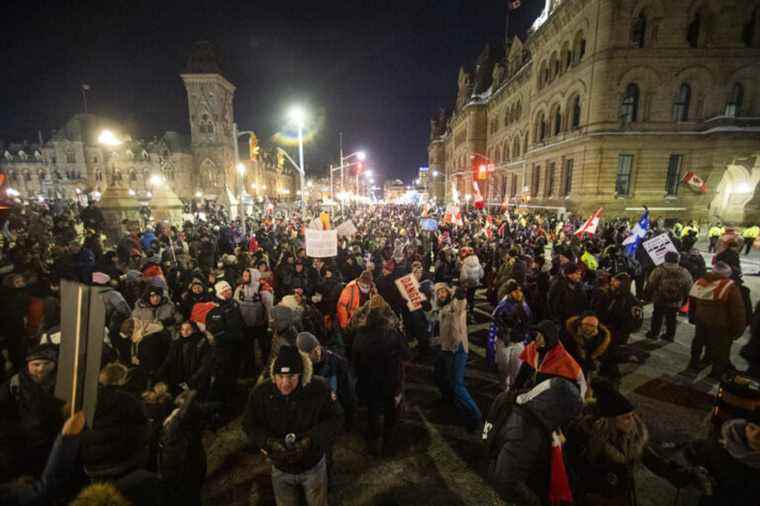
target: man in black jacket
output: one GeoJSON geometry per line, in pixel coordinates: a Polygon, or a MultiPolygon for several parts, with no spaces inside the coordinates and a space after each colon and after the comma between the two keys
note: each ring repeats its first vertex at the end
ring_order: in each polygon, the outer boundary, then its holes
{"type": "Polygon", "coordinates": [[[551,454],[553,442],[559,440],[558,431],[581,411],[583,404],[577,387],[571,382],[562,378],[556,377],[544,381],[526,393],[518,396],[510,414],[502,426],[491,428],[496,431],[494,443],[500,449],[496,458],[490,462],[489,473],[493,486],[501,496],[518,505],[538,506],[544,504],[549,504],[550,486],[550,476],[554,482],[551,454]]]}
{"type": "Polygon", "coordinates": [[[49,453],[63,422],[62,403],[54,396],[58,347],[51,344],[42,344],[31,350],[27,356],[25,367],[0,387],[0,454],[0,482],[24,474],[37,476],[42,472],[49,453]]]}
{"type": "Polygon", "coordinates": [[[326,381],[321,378],[312,376],[312,366],[308,357],[293,346],[283,345],[270,368],[270,378],[256,386],[249,397],[242,424],[250,445],[268,456],[272,463],[272,481],[277,504],[281,506],[298,506],[301,488],[309,506],[326,506],[328,497],[326,463],[326,453],[333,444],[342,422],[342,410],[326,381]]]}
{"type": "Polygon", "coordinates": [[[223,402],[228,408],[232,405],[234,398],[240,366],[241,348],[243,337],[243,321],[238,302],[233,299],[233,293],[230,284],[225,281],[219,281],[215,286],[216,298],[214,302],[218,305],[208,313],[206,321],[208,333],[213,336],[215,364],[215,381],[211,395],[214,400],[223,402]]]}
{"type": "Polygon", "coordinates": [[[548,308],[550,318],[561,326],[572,316],[576,316],[589,309],[589,301],[581,283],[582,274],[577,264],[570,263],[563,266],[563,275],[556,279],[549,290],[548,297],[548,308]]]}

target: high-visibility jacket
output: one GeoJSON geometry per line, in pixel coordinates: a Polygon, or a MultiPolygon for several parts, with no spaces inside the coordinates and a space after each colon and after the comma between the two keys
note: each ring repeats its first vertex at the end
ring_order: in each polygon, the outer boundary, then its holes
{"type": "Polygon", "coordinates": [[[756,224],[755,226],[749,227],[744,230],[742,234],[742,237],[746,239],[750,239],[752,240],[757,239],[760,234],[760,228],[756,224]]]}
{"type": "Polygon", "coordinates": [[[712,226],[709,230],[708,232],[708,236],[711,237],[720,237],[724,232],[724,231],[723,227],[716,226],[712,226]]]}
{"type": "Polygon", "coordinates": [[[341,329],[346,329],[352,316],[360,306],[361,295],[359,287],[356,280],[353,280],[344,287],[339,298],[337,306],[337,312],[338,322],[341,329]]]}

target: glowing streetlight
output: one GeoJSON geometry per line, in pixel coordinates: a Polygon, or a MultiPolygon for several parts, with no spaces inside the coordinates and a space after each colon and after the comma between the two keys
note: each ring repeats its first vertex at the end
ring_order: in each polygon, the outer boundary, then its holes
{"type": "Polygon", "coordinates": [[[437,177],[441,174],[437,171],[433,171],[433,177],[437,177]]]}
{"type": "MultiPolygon", "coordinates": [[[[306,112],[303,107],[296,105],[290,108],[288,115],[290,118],[296,125],[298,129],[299,153],[299,159],[300,185],[301,189],[305,188],[305,177],[303,155],[303,134],[304,124],[306,120],[306,112]]],[[[302,193],[301,198],[302,205],[305,205],[305,201],[302,193]]]]}
{"type": "Polygon", "coordinates": [[[356,154],[358,160],[362,161],[366,160],[367,156],[365,151],[358,151],[356,154]]]}
{"type": "Polygon", "coordinates": [[[163,180],[162,176],[158,175],[159,174],[155,174],[150,177],[149,182],[154,187],[162,184],[163,180]]]}
{"type": "Polygon", "coordinates": [[[99,134],[98,139],[98,143],[108,146],[117,146],[122,144],[122,141],[118,139],[114,133],[110,130],[106,129],[99,134]]]}
{"type": "Polygon", "coordinates": [[[242,163],[238,163],[236,167],[239,174],[242,175],[245,173],[246,168],[244,164],[242,163]]]}
{"type": "Polygon", "coordinates": [[[201,198],[203,196],[203,192],[199,191],[198,190],[195,194],[196,199],[197,198],[201,198]]]}

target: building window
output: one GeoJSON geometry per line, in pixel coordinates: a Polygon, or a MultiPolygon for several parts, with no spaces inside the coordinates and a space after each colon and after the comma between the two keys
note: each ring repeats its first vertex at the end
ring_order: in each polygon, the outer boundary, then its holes
{"type": "Polygon", "coordinates": [[[558,135],[561,131],[562,122],[562,118],[561,111],[559,107],[557,107],[554,117],[554,124],[553,135],[558,135]]]}
{"type": "Polygon", "coordinates": [[[733,117],[740,116],[743,103],[744,92],[743,87],[740,83],[735,83],[732,88],[731,94],[727,103],[724,114],[727,116],[733,117]]]}
{"type": "Polygon", "coordinates": [[[92,161],[92,163],[98,163],[98,158],[97,156],[93,156],[92,161]]]}
{"type": "Polygon", "coordinates": [[[701,28],[701,17],[699,13],[696,13],[693,19],[690,23],[688,27],[687,34],[687,39],[688,43],[691,48],[697,48],[699,45],[700,34],[701,28]]]}
{"type": "Polygon", "coordinates": [[[67,163],[76,163],[76,157],[74,152],[68,152],[67,151],[66,156],[67,163]]]}
{"type": "Polygon", "coordinates": [[[686,83],[682,83],[680,87],[675,101],[673,107],[672,120],[678,122],[688,121],[689,108],[691,91],[690,86],[686,83]]]}
{"type": "Polygon", "coordinates": [[[534,165],[533,170],[532,177],[532,181],[531,196],[535,197],[538,196],[540,185],[540,165],[534,165]]]}
{"type": "Polygon", "coordinates": [[[643,48],[645,45],[645,39],[647,22],[646,13],[642,10],[639,14],[634,20],[632,25],[632,29],[631,36],[632,47],[639,48],[643,48]]]}
{"type": "Polygon", "coordinates": [[[519,137],[515,139],[513,145],[512,154],[512,158],[515,159],[520,157],[520,141],[519,137]]]}
{"type": "Polygon", "coordinates": [[[511,197],[515,197],[517,193],[517,186],[518,182],[516,173],[511,175],[510,188],[510,195],[511,197]]]}
{"type": "Polygon", "coordinates": [[[576,64],[580,63],[585,54],[586,46],[586,41],[581,31],[576,34],[573,46],[573,63],[576,64]]]}
{"type": "Polygon", "coordinates": [[[629,124],[637,121],[638,106],[639,100],[639,87],[634,83],[629,83],[625,92],[621,106],[621,120],[623,124],[629,124]]]}
{"type": "Polygon", "coordinates": [[[563,196],[569,196],[571,192],[572,188],[573,171],[574,159],[567,159],[564,161],[563,182],[563,196]]]}
{"type": "Polygon", "coordinates": [[[615,191],[617,195],[625,196],[629,195],[631,183],[633,164],[633,155],[619,155],[618,166],[615,187],[615,191]]]}
{"type": "Polygon", "coordinates": [[[753,47],[755,41],[757,26],[758,8],[752,14],[747,22],[744,27],[742,33],[742,40],[747,47],[753,47]]]}
{"type": "Polygon", "coordinates": [[[679,154],[671,154],[670,157],[667,171],[666,184],[666,195],[676,196],[680,180],[680,177],[683,155],[679,154]]]}
{"type": "Polygon", "coordinates": [[[579,128],[580,124],[581,112],[581,100],[578,94],[573,101],[571,123],[571,128],[575,129],[579,128]]]}
{"type": "Polygon", "coordinates": [[[549,162],[547,170],[547,196],[554,195],[555,191],[556,171],[556,162],[549,162]]]}
{"type": "Polygon", "coordinates": [[[545,140],[547,133],[547,123],[545,118],[543,112],[538,115],[536,125],[536,129],[535,140],[538,142],[542,142],[545,140]]]}

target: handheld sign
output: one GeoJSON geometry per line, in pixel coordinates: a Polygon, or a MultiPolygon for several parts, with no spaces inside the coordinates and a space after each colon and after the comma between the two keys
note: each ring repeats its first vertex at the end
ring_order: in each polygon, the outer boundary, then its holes
{"type": "Polygon", "coordinates": [[[336,230],[329,230],[325,231],[321,230],[305,229],[306,251],[307,256],[314,258],[327,258],[337,256],[337,234],[336,230]]]}
{"type": "Polygon", "coordinates": [[[677,249],[667,234],[668,233],[664,233],[643,242],[642,245],[647,253],[650,257],[655,265],[660,265],[664,263],[666,253],[670,251],[678,253],[677,249]]]}
{"type": "Polygon", "coordinates": [[[64,280],[61,284],[61,336],[55,393],[56,397],[69,403],[72,415],[84,409],[87,419],[87,423],[92,426],[97,401],[98,381],[105,330],[105,310],[103,300],[100,294],[100,288],[64,280]]]}
{"type": "Polygon", "coordinates": [[[401,294],[407,302],[407,306],[410,311],[414,311],[422,307],[422,302],[426,300],[425,296],[419,289],[419,283],[412,273],[400,278],[395,281],[396,286],[401,294]]]}

